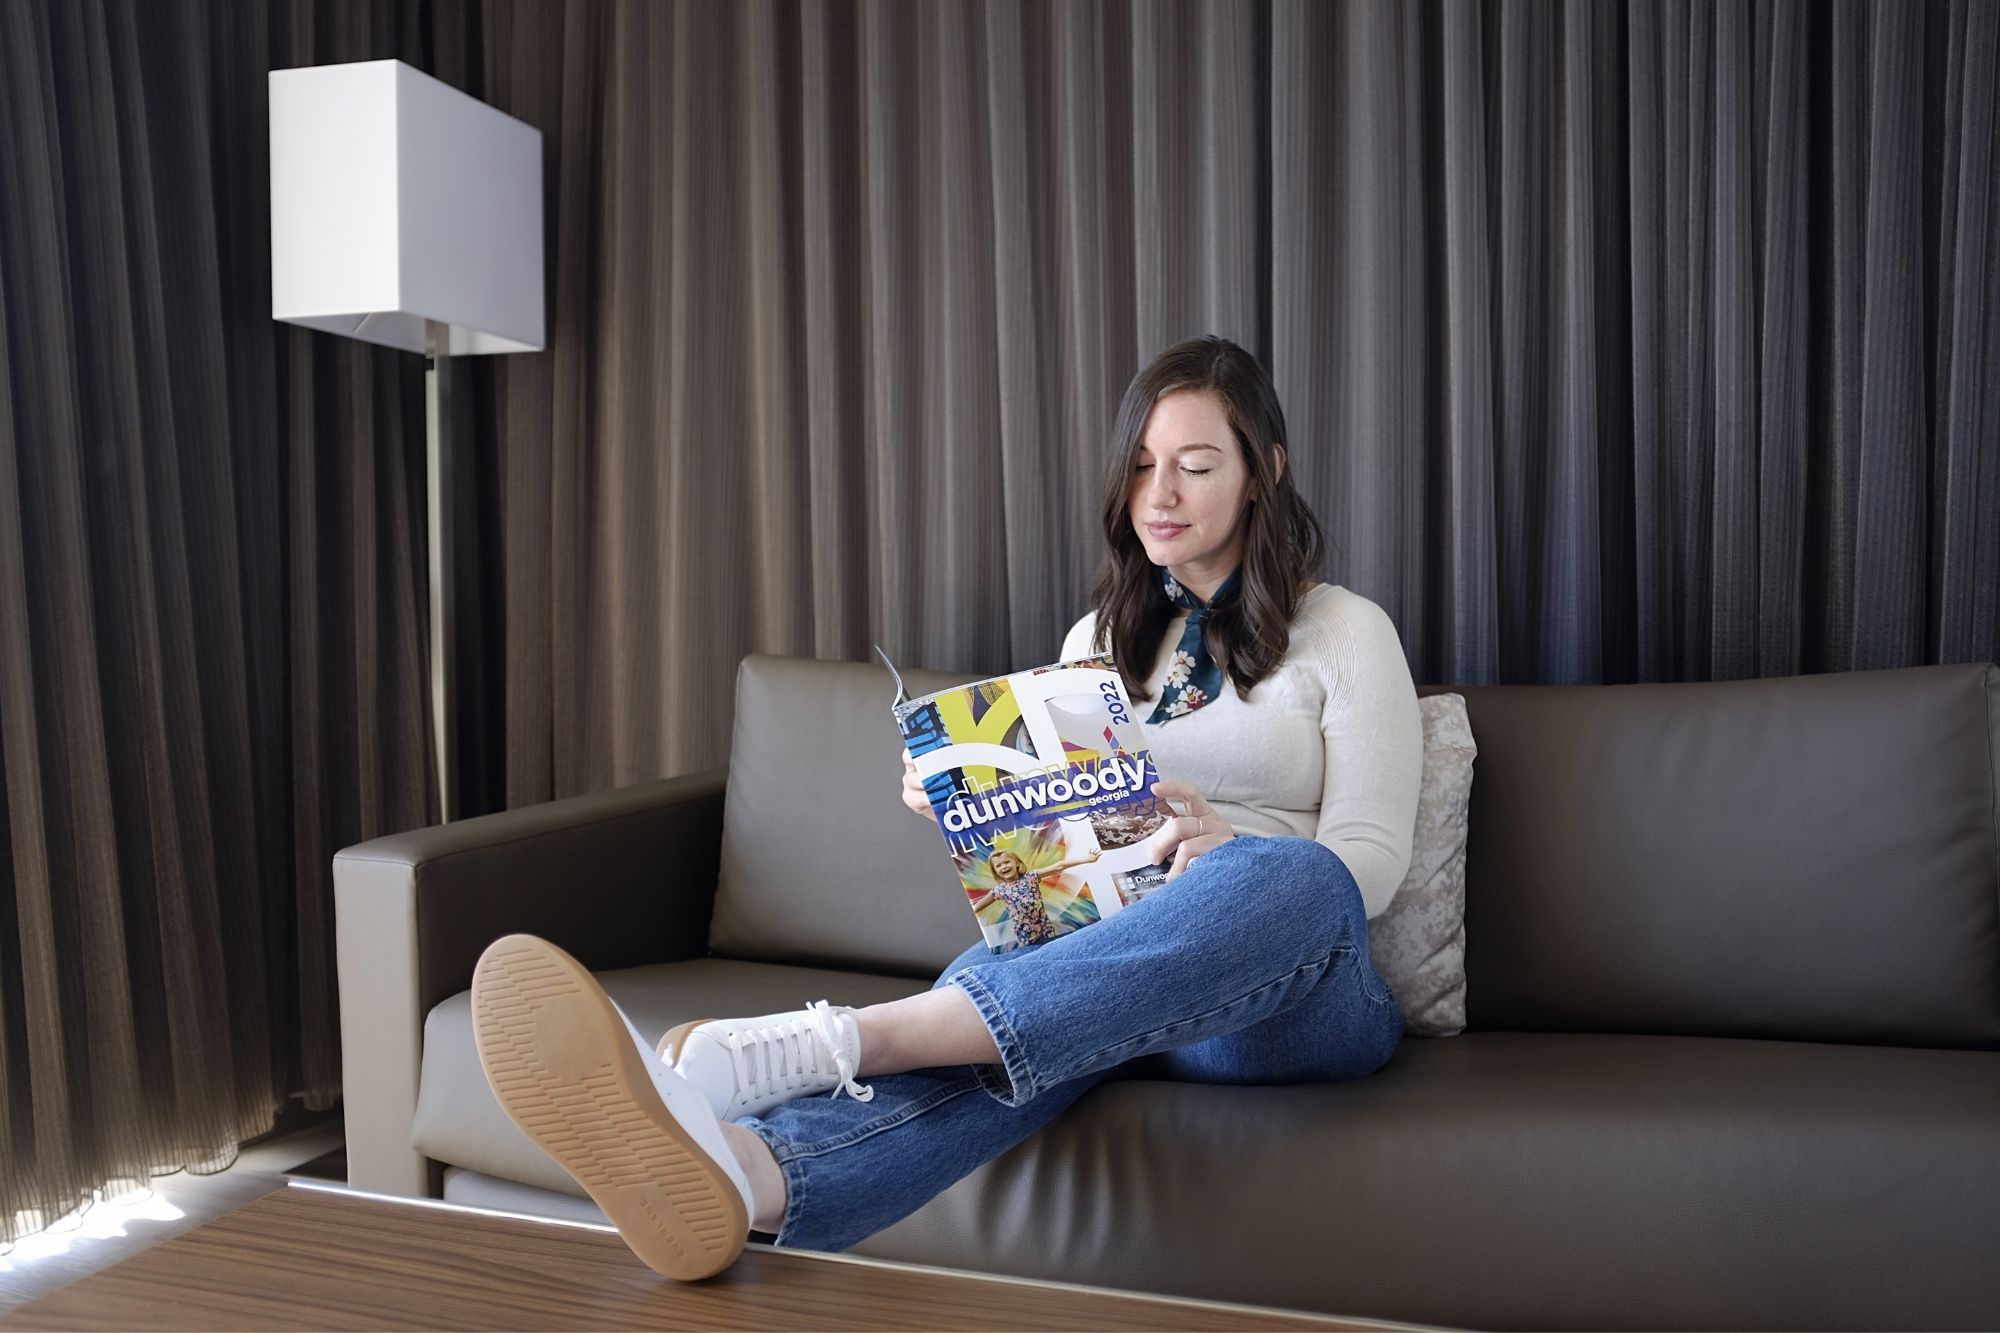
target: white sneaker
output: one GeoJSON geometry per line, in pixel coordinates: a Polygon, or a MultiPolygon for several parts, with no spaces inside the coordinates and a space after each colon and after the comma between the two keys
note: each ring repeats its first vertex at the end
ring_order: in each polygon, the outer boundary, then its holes
{"type": "Polygon", "coordinates": [[[660,1061],[586,969],[563,950],[534,936],[509,935],[487,947],[476,966],[471,999],[475,1043],[485,1075],[503,1109],[525,1133],[585,1188],[637,1256],[662,1275],[684,1281],[709,1276],[733,1263],[747,1239],[751,1209],[749,1185],[706,1095],[660,1061]]]}
{"type": "Polygon", "coordinates": [[[872,1099],[873,1090],[854,1081],[860,1058],[859,1033],[853,1010],[820,1000],[804,1009],[754,1018],[695,1021],[672,1028],[659,1043],[658,1055],[681,1076],[704,1091],[718,1120],[758,1115],[789,1100],[830,1090],[836,1098],[843,1089],[860,1102],[872,1099]]]}

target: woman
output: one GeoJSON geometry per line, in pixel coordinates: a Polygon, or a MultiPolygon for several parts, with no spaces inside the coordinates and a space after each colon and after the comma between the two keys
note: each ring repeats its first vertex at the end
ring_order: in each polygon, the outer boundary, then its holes
{"type": "MultiPolygon", "coordinates": [[[[1316,580],[1321,529],[1287,478],[1284,418],[1267,375],[1240,346],[1206,337],[1173,346],[1132,380],[1116,416],[1102,512],[1109,552],[1092,590],[1093,609],[1068,632],[1064,660],[1109,648],[1135,705],[1157,701],[1145,726],[1171,817],[1149,839],[1169,882],[1123,911],[1087,928],[997,955],[975,943],[924,994],[853,1011],[819,1002],[788,1014],[682,1025],[653,1053],[578,963],[544,940],[512,935],[490,946],[476,970],[472,1005],[482,1065],[508,1114],[586,1188],[642,1260],[669,1277],[697,1279],[730,1264],[753,1227],[785,1246],[839,1250],[889,1225],[1050,1121],[1096,1084],[1121,1071],[1226,1084],[1325,1081],[1367,1076],[1388,1061],[1403,1031],[1400,1010],[1369,960],[1367,921],[1385,909],[1407,870],[1421,768],[1421,729],[1415,692],[1394,626],[1371,601],[1316,580]]],[[[932,812],[906,752],[903,799],[918,814],[932,812]]]]}

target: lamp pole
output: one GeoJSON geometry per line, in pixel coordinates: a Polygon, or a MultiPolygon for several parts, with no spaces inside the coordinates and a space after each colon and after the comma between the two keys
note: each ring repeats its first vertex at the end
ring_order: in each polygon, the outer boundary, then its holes
{"type": "Polygon", "coordinates": [[[441,818],[446,823],[458,818],[456,671],[456,462],[452,435],[455,383],[448,325],[435,320],[426,320],[426,407],[430,676],[435,754],[441,818]]]}

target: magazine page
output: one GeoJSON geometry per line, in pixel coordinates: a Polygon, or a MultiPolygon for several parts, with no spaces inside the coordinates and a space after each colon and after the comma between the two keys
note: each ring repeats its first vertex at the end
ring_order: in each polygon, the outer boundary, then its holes
{"type": "Polygon", "coordinates": [[[1159,777],[1110,655],[1097,654],[957,687],[894,705],[895,719],[936,814],[952,864],[988,946],[998,950],[1047,941],[1110,916],[1162,884],[1169,867],[1150,863],[1143,841],[1172,813],[1150,790],[1159,777]]]}

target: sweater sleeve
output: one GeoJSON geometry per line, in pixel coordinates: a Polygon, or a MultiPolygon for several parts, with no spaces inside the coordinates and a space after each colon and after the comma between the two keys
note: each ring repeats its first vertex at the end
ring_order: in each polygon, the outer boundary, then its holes
{"type": "Polygon", "coordinates": [[[1323,789],[1315,839],[1339,855],[1357,881],[1370,920],[1384,913],[1409,870],[1421,779],[1422,723],[1413,681],[1397,631],[1385,611],[1369,600],[1353,595],[1324,628],[1319,646],[1330,675],[1320,724],[1326,747],[1323,789]]]}

